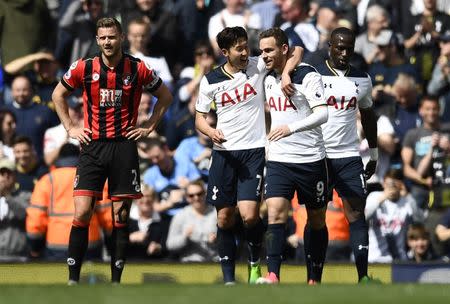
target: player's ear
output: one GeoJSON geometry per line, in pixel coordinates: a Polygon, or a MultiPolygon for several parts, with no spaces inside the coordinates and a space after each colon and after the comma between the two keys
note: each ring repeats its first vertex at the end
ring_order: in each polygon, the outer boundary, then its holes
{"type": "Polygon", "coordinates": [[[283,44],[282,47],[282,51],[283,55],[287,55],[289,51],[289,46],[287,44],[283,44]]]}
{"type": "Polygon", "coordinates": [[[229,55],[229,50],[228,50],[224,48],[222,49],[221,49],[223,56],[226,57],[229,55]]]}

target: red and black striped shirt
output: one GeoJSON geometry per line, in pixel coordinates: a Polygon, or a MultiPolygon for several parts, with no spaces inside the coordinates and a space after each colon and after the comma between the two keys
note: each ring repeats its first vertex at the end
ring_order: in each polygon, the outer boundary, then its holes
{"type": "Polygon", "coordinates": [[[84,127],[92,130],[92,140],[115,139],[125,138],[128,126],[135,126],[138,114],[138,109],[143,88],[144,87],[148,88],[151,92],[157,90],[162,82],[151,67],[146,63],[127,54],[123,54],[121,61],[115,68],[110,68],[104,64],[100,56],[78,60],[73,63],[60,82],[70,91],[82,87],[83,95],[84,127]]]}

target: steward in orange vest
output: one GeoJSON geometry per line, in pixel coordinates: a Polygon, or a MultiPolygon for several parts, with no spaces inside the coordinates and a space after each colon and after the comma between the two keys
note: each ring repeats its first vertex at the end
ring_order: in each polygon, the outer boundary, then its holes
{"type": "MultiPolygon", "coordinates": [[[[32,257],[43,257],[50,260],[60,260],[62,261],[66,259],[70,233],[74,212],[73,188],[76,172],[76,165],[78,160],[79,148],[72,144],[66,144],[61,147],[59,156],[55,163],[55,168],[45,175],[36,183],[27,212],[26,226],[27,236],[30,244],[32,257]]],[[[89,239],[88,250],[86,258],[91,259],[100,259],[102,256],[102,249],[104,244],[102,231],[106,235],[110,234],[112,230],[112,216],[111,201],[107,199],[107,191],[103,191],[103,199],[94,206],[95,210],[89,228],[89,239]]]]}

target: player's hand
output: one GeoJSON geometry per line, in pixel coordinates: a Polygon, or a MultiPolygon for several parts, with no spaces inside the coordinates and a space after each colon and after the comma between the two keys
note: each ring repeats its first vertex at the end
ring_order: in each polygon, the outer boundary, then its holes
{"type": "Polygon", "coordinates": [[[207,241],[210,245],[211,244],[215,243],[217,238],[217,234],[215,233],[209,233],[207,241]]]}
{"type": "Polygon", "coordinates": [[[281,87],[283,94],[287,97],[293,96],[295,92],[295,88],[292,82],[291,78],[289,74],[282,74],[281,81],[281,87]]]}
{"type": "Polygon", "coordinates": [[[226,142],[226,140],[223,133],[220,129],[214,129],[214,130],[209,136],[214,143],[219,144],[223,144],[221,143],[226,142]]]}
{"type": "Polygon", "coordinates": [[[81,127],[71,127],[67,132],[70,138],[72,138],[78,140],[80,143],[88,145],[90,143],[91,139],[90,134],[91,136],[92,132],[90,129],[81,127]]]}
{"type": "Polygon", "coordinates": [[[147,249],[147,254],[149,255],[153,255],[157,254],[161,252],[162,248],[161,244],[158,243],[154,241],[152,241],[149,245],[147,249]]]}
{"type": "Polygon", "coordinates": [[[148,137],[151,132],[150,129],[146,128],[136,128],[132,126],[131,126],[127,128],[127,132],[126,137],[127,139],[138,140],[138,139],[148,137]]]}
{"type": "Polygon", "coordinates": [[[133,243],[140,243],[144,241],[147,235],[147,233],[143,231],[135,231],[137,232],[130,233],[129,238],[130,242],[133,243]]]}
{"type": "Polygon", "coordinates": [[[370,179],[370,177],[374,174],[376,169],[377,161],[373,160],[369,160],[364,171],[364,177],[366,181],[370,179]]]}
{"type": "Polygon", "coordinates": [[[268,140],[271,141],[276,141],[283,138],[288,136],[292,134],[288,126],[286,125],[282,125],[270,131],[270,132],[268,135],[268,140]]]}
{"type": "Polygon", "coordinates": [[[295,234],[290,235],[287,239],[287,243],[293,248],[298,248],[299,244],[299,237],[295,234]]]}

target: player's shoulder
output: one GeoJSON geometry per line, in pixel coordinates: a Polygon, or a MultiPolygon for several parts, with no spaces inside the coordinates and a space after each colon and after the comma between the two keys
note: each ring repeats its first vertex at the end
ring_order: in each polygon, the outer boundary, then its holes
{"type": "Polygon", "coordinates": [[[131,62],[135,62],[137,63],[142,62],[144,61],[139,58],[135,57],[130,54],[126,53],[124,53],[124,59],[127,59],[131,61],[131,62]]]}
{"type": "Polygon", "coordinates": [[[88,55],[87,55],[81,58],[74,62],[74,63],[77,62],[83,62],[81,63],[91,62],[97,59],[99,59],[100,54],[94,55],[90,54],[88,55]]]}
{"type": "Polygon", "coordinates": [[[323,76],[336,76],[332,69],[329,66],[326,61],[327,60],[323,60],[323,61],[316,65],[315,66],[315,67],[319,74],[320,74],[323,76]]]}
{"type": "Polygon", "coordinates": [[[302,84],[303,81],[306,75],[310,73],[318,73],[317,69],[311,65],[304,63],[299,64],[294,70],[291,75],[291,79],[293,83],[298,84],[302,84]]]}
{"type": "Polygon", "coordinates": [[[348,77],[360,78],[364,78],[369,79],[369,77],[367,73],[361,70],[354,67],[355,66],[350,65],[349,68],[349,70],[346,75],[348,77]]]}
{"type": "Polygon", "coordinates": [[[223,65],[222,65],[215,68],[205,75],[205,76],[207,80],[210,85],[216,84],[221,82],[230,80],[230,76],[226,74],[226,73],[223,68],[223,65]]]}

